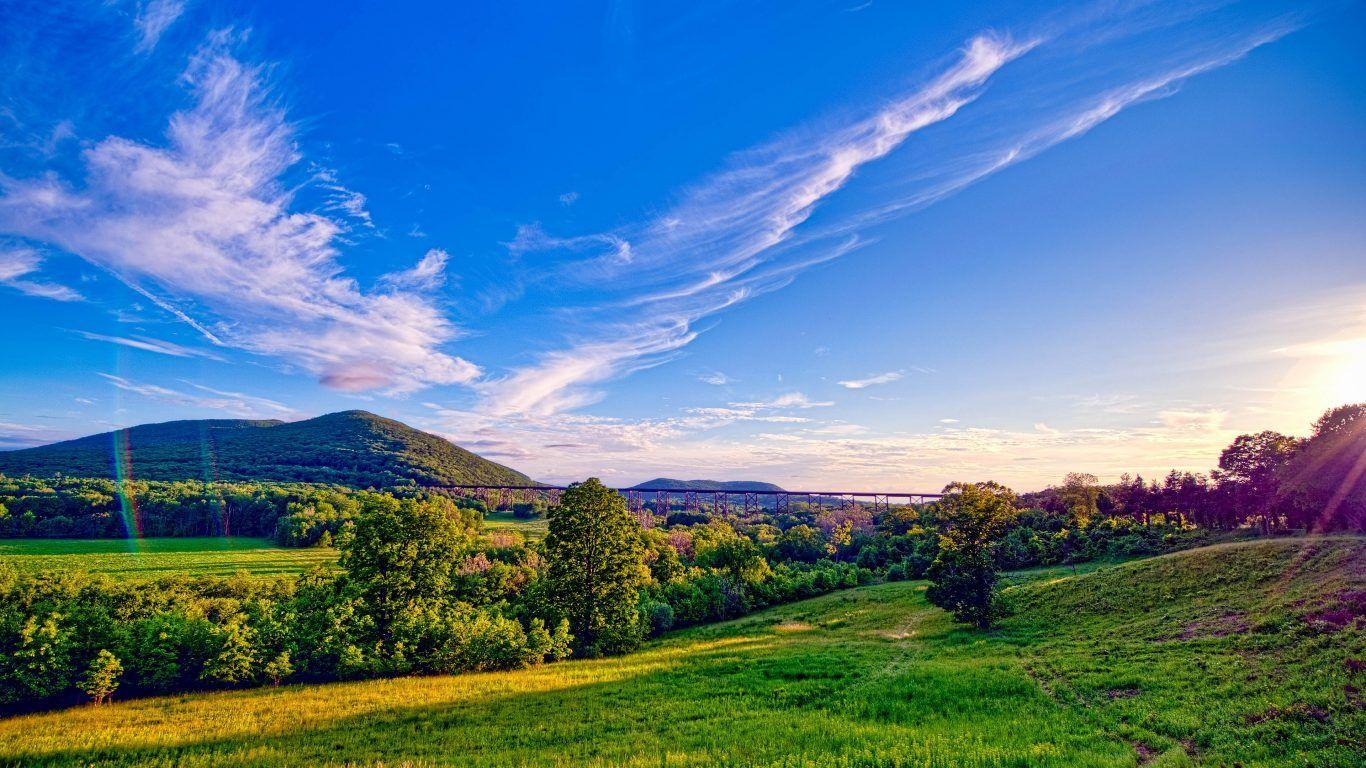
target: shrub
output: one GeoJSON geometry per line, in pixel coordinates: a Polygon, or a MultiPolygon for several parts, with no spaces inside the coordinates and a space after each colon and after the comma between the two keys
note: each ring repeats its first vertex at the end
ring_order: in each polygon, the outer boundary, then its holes
{"type": "Polygon", "coordinates": [[[649,627],[650,635],[655,636],[660,635],[672,628],[675,620],[674,609],[667,602],[657,601],[648,601],[642,605],[641,610],[644,624],[649,627]]]}
{"type": "Polygon", "coordinates": [[[96,706],[105,702],[118,687],[119,678],[124,671],[119,659],[106,649],[102,649],[91,663],[79,686],[82,691],[88,695],[96,706]]]}

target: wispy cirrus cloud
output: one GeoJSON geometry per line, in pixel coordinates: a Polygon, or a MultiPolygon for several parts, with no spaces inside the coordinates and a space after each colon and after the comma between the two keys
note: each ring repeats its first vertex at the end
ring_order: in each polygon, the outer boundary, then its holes
{"type": "Polygon", "coordinates": [[[115,388],[158,401],[178,405],[221,411],[248,418],[269,418],[299,415],[294,409],[276,401],[239,392],[225,391],[190,382],[183,382],[196,391],[190,392],[174,389],[160,385],[134,381],[124,377],[105,373],[97,373],[115,388]]]}
{"type": "Polygon", "coordinates": [[[772,257],[825,198],[842,188],[860,167],[889,154],[914,133],[949,118],[977,97],[986,81],[1004,65],[1028,52],[1037,41],[1018,41],[1001,35],[982,35],[972,39],[945,70],[871,114],[829,131],[798,132],[731,158],[727,168],[687,190],[678,204],[628,236],[612,233],[562,238],[549,236],[539,226],[523,227],[508,247],[515,256],[535,251],[596,252],[561,266],[556,278],[581,284],[630,283],[630,295],[602,307],[579,307],[574,313],[593,335],[613,339],[581,341],[563,351],[545,353],[537,363],[483,387],[489,409],[497,413],[558,411],[595,401],[597,396],[585,387],[662,361],[697,337],[694,322],[789,282],[801,270],[856,248],[860,241],[853,237],[825,253],[778,262],[772,257]],[[616,320],[622,306],[650,306],[650,320],[626,324],[616,320]]]}
{"type": "Polygon", "coordinates": [[[192,348],[166,341],[142,336],[132,338],[128,337],[112,336],[83,331],[76,331],[76,333],[86,339],[105,342],[164,355],[186,358],[193,357],[222,361],[223,357],[207,350],[192,348]]]}
{"type": "Polygon", "coordinates": [[[731,403],[732,407],[746,408],[762,410],[777,409],[804,409],[834,406],[833,401],[814,401],[802,392],[788,392],[767,400],[751,402],[731,403]]]}
{"type": "Polygon", "coordinates": [[[535,361],[482,384],[483,408],[496,414],[560,412],[599,401],[597,385],[671,359],[699,335],[699,321],[784,286],[804,271],[868,245],[871,228],[934,202],[1089,131],[1132,106],[1174,94],[1185,80],[1233,62],[1299,27],[1298,19],[1285,15],[1244,16],[1231,23],[1216,4],[1194,8],[1099,6],[1020,34],[984,33],[972,38],[935,73],[871,110],[836,115],[786,132],[771,141],[732,156],[721,170],[684,189],[675,203],[647,220],[606,233],[554,237],[536,225],[523,227],[507,247],[516,258],[539,253],[526,295],[537,298],[537,279],[555,286],[554,310],[565,335],[561,346],[541,352],[535,361]],[[869,177],[857,203],[841,193],[863,173],[869,177]],[[593,296],[593,302],[575,302],[575,285],[593,296]],[[909,143],[919,143],[917,152],[898,152],[909,143]]]}
{"type": "MultiPolygon", "coordinates": [[[[210,342],[279,358],[314,374],[326,385],[349,390],[379,388],[402,392],[433,385],[470,383],[481,375],[478,366],[442,350],[458,333],[447,315],[427,297],[394,284],[366,292],[339,265],[337,246],[343,225],[321,213],[294,209],[294,190],[283,179],[300,160],[294,129],[272,93],[264,68],[244,63],[233,55],[235,35],[220,31],[193,55],[181,78],[190,90],[192,104],[169,117],[164,143],[153,144],[112,135],[91,144],[79,154],[79,180],[48,171],[20,179],[0,172],[0,231],[55,245],[103,268],[204,335],[210,342]]],[[[428,254],[411,279],[434,282],[445,257],[428,254]]]]}
{"type": "Polygon", "coordinates": [[[901,379],[905,376],[903,371],[892,371],[867,377],[862,379],[844,380],[839,381],[838,384],[847,389],[863,389],[872,386],[894,382],[901,379]]]}
{"type": "Polygon", "coordinates": [[[148,52],[155,48],[162,35],[184,13],[186,5],[184,0],[148,0],[140,3],[133,23],[139,35],[139,40],[135,48],[136,52],[148,52]]]}
{"type": "Polygon", "coordinates": [[[417,264],[410,269],[383,275],[379,281],[401,288],[410,288],[426,290],[433,290],[445,283],[447,276],[445,271],[450,255],[442,249],[433,248],[428,251],[417,264]]]}
{"type": "Polygon", "coordinates": [[[732,382],[731,378],[723,372],[719,371],[710,371],[701,373],[697,376],[698,380],[704,383],[714,386],[723,386],[732,382]]]}
{"type": "Polygon", "coordinates": [[[30,248],[18,247],[0,251],[0,284],[21,292],[27,295],[67,302],[82,301],[84,296],[72,288],[49,281],[34,279],[31,276],[40,270],[43,259],[38,252],[30,248]]]}

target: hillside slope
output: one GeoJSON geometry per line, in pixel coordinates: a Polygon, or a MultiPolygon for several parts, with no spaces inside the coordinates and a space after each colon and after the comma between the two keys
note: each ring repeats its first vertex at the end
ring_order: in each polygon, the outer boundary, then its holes
{"type": "Polygon", "coordinates": [[[1009,592],[1019,611],[996,632],[985,634],[957,627],[923,600],[924,583],[902,582],[851,590],[668,636],[627,657],[559,663],[516,672],[282,687],[140,700],[0,720],[0,765],[193,766],[339,765],[584,766],[695,766],[1085,768],[1192,765],[1344,768],[1364,763],[1362,594],[1366,594],[1366,544],[1364,539],[1321,539],[1228,544],[1054,579],[1058,571],[1019,575],[1009,592]]]}
{"type": "Polygon", "coordinates": [[[332,483],[361,488],[403,485],[487,484],[532,484],[526,476],[459,447],[442,438],[412,428],[400,422],[362,411],[346,411],[297,422],[234,420],[193,420],[144,425],[29,449],[0,452],[0,473],[113,477],[120,473],[147,480],[203,479],[297,481],[332,483]]]}

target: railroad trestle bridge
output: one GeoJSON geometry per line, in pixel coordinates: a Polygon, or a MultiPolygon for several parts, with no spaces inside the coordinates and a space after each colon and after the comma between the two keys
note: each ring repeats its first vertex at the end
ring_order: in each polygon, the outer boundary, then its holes
{"type": "MultiPolygon", "coordinates": [[[[666,517],[675,507],[699,513],[706,505],[724,517],[736,514],[751,514],[767,508],[778,514],[786,513],[793,502],[803,502],[818,509],[835,509],[865,506],[876,512],[886,511],[892,506],[921,504],[940,498],[940,493],[862,491],[834,491],[698,490],[641,487],[614,489],[626,499],[629,510],[639,518],[650,516],[666,517]]],[[[557,505],[566,486],[526,485],[452,485],[433,489],[456,495],[479,499],[492,509],[508,508],[518,503],[543,502],[550,506],[557,505]]]]}

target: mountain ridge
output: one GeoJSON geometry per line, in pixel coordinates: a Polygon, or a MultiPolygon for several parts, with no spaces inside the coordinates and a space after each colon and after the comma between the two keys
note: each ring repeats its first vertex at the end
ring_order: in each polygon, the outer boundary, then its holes
{"type": "Polygon", "coordinates": [[[783,488],[771,483],[756,481],[721,481],[701,479],[697,480],[680,480],[661,477],[631,486],[630,490],[646,488],[688,491],[709,491],[760,492],[764,493],[783,492],[783,488]]]}
{"type": "Polygon", "coordinates": [[[353,409],[295,422],[241,419],[180,420],[140,425],[37,447],[0,452],[0,473],[44,475],[62,474],[101,477],[129,476],[150,480],[230,480],[334,483],[358,488],[373,487],[461,485],[465,484],[536,485],[528,476],[462,448],[445,439],[367,411],[353,409]]]}

